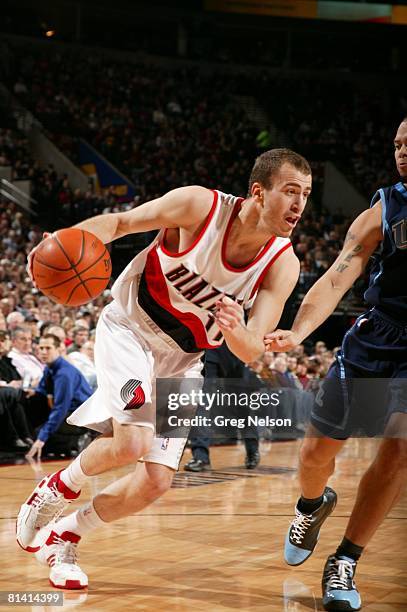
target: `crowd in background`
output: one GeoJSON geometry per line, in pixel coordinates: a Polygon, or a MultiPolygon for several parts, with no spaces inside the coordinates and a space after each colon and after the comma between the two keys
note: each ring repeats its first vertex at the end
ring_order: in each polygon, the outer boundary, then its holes
{"type": "Polygon", "coordinates": [[[183,67],[173,72],[162,66],[147,66],[116,62],[95,56],[81,57],[75,52],[50,54],[28,49],[16,56],[13,75],[9,84],[23,105],[27,106],[49,131],[64,151],[77,163],[78,157],[77,142],[66,135],[83,137],[124,173],[135,185],[142,201],[149,200],[169,189],[188,184],[208,184],[235,192],[244,192],[251,161],[255,154],[255,128],[230,97],[231,81],[222,75],[205,75],[199,69],[183,67]],[[81,70],[76,69],[80,60],[81,70]]]}
{"type": "Polygon", "coordinates": [[[45,126],[64,152],[78,161],[77,138],[83,137],[133,181],[143,202],[173,187],[193,183],[206,184],[235,193],[244,193],[251,162],[256,153],[256,128],[236,101],[236,96],[251,96],[265,112],[271,123],[287,137],[292,147],[313,162],[319,184],[321,162],[333,161],[367,199],[379,187],[393,177],[392,142],[397,121],[407,112],[407,99],[400,88],[379,90],[360,86],[354,81],[327,81],[325,77],[271,76],[267,71],[231,74],[205,70],[198,66],[145,64],[114,60],[95,54],[84,56],[82,51],[58,48],[52,53],[34,46],[13,49],[10,55],[8,86],[45,126]]]}
{"type": "Polygon", "coordinates": [[[393,140],[398,123],[407,111],[407,99],[404,92],[396,88],[385,88],[381,91],[371,87],[358,87],[356,83],[344,80],[328,81],[324,77],[302,78],[270,78],[265,72],[256,84],[256,95],[259,102],[267,111],[273,122],[288,137],[293,148],[315,163],[332,161],[368,201],[379,187],[394,182],[395,174],[393,152],[393,140]]]}

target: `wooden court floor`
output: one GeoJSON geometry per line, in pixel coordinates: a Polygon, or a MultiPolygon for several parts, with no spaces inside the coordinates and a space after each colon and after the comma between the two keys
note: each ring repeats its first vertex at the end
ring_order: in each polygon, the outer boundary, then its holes
{"type": "MultiPolygon", "coordinates": [[[[341,453],[331,485],[337,490],[339,500],[335,512],[325,525],[315,554],[300,568],[288,568],[282,558],[283,541],[298,493],[295,468],[299,442],[262,443],[262,464],[255,473],[242,469],[244,452],[241,446],[214,448],[211,455],[214,472],[190,478],[181,470],[171,491],[140,514],[129,517],[93,533],[81,545],[80,564],[89,575],[90,585],[87,592],[64,592],[64,607],[32,607],[35,612],[68,609],[104,611],[142,610],[147,611],[268,611],[305,612],[322,609],[320,598],[321,571],[328,554],[334,551],[343,534],[358,480],[375,453],[376,442],[371,440],[352,440],[341,453]]],[[[363,610],[374,612],[403,612],[407,610],[407,496],[403,497],[370,544],[358,568],[357,581],[364,603],[363,610]]],[[[63,466],[64,462],[44,463],[35,470],[30,465],[0,466],[0,591],[52,591],[46,567],[38,565],[34,557],[17,546],[14,536],[17,509],[43,474],[63,466]]],[[[92,478],[81,499],[86,500],[125,470],[92,478]]],[[[184,456],[184,462],[191,458],[188,450],[184,456]]],[[[1,610],[13,609],[0,605],[1,610]]]]}

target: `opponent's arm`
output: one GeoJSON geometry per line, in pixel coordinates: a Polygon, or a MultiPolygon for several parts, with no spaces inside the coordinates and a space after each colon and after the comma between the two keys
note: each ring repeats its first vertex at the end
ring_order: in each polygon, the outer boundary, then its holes
{"type": "Polygon", "coordinates": [[[209,213],[213,200],[213,193],[208,189],[198,186],[189,186],[175,189],[156,199],[145,203],[129,211],[121,213],[112,213],[100,215],[90,218],[76,225],[75,227],[91,232],[99,238],[102,242],[107,243],[132,233],[137,233],[166,228],[191,228],[204,221],[209,213]]]}
{"type": "Polygon", "coordinates": [[[263,338],[267,330],[274,329],[280,319],[286,301],[292,292],[297,282],[299,274],[299,262],[291,247],[283,252],[271,267],[264,279],[251,309],[247,324],[244,323],[242,307],[228,297],[218,302],[215,318],[222,332],[229,349],[240,359],[245,363],[249,363],[259,358],[264,352],[264,345],[263,338]]]}
{"type": "Polygon", "coordinates": [[[361,274],[366,266],[370,257],[377,248],[383,238],[381,224],[381,205],[380,200],[374,207],[361,213],[349,228],[342,250],[336,260],[323,276],[313,285],[304,298],[296,317],[291,330],[277,330],[265,336],[265,344],[269,350],[278,351],[289,351],[299,344],[331,315],[342,298],[361,274]]]}

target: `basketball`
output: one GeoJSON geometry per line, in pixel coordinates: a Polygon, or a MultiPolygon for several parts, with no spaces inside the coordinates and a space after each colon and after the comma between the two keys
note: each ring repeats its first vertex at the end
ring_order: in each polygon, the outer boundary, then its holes
{"type": "Polygon", "coordinates": [[[56,231],[40,243],[34,254],[32,265],[33,278],[39,290],[55,302],[64,305],[74,307],[87,303],[101,294],[108,284],[111,274],[111,261],[109,253],[104,244],[92,233],[76,228],[70,228],[56,231]]]}

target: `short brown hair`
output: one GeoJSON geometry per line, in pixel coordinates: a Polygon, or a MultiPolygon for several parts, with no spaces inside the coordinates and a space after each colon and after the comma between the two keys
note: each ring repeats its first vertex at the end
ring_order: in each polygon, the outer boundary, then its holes
{"type": "Polygon", "coordinates": [[[284,163],[289,163],[305,175],[309,175],[312,173],[311,168],[308,162],[304,157],[289,149],[285,148],[272,149],[261,154],[256,159],[249,178],[249,197],[251,194],[251,189],[254,182],[258,182],[267,189],[270,189],[272,185],[272,179],[284,163]]]}
{"type": "Polygon", "coordinates": [[[55,348],[59,348],[61,345],[61,341],[56,335],[49,333],[45,333],[40,339],[40,340],[51,339],[53,343],[55,348]]]}

